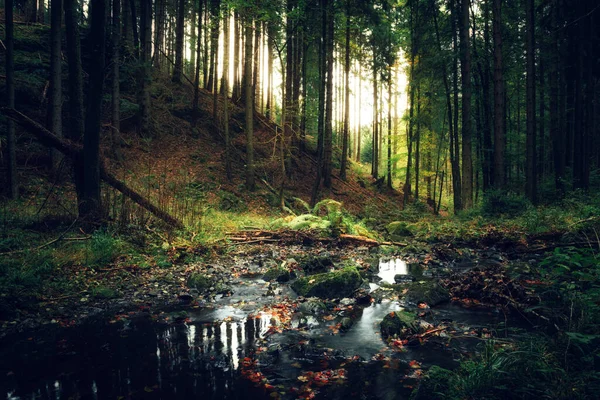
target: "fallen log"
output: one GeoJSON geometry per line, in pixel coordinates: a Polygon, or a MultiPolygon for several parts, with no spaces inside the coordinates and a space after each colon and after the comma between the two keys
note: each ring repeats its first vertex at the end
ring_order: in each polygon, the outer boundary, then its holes
{"type": "MultiPolygon", "coordinates": [[[[81,145],[73,143],[65,139],[58,137],[41,125],[22,113],[12,108],[0,108],[0,112],[13,120],[39,139],[43,144],[56,149],[68,157],[75,159],[80,156],[83,149],[81,145]]],[[[100,176],[105,182],[129,198],[134,202],[171,226],[178,228],[183,228],[184,224],[173,216],[155,206],[151,202],[136,191],[118,179],[105,168],[104,161],[104,157],[100,157],[100,176]]]]}

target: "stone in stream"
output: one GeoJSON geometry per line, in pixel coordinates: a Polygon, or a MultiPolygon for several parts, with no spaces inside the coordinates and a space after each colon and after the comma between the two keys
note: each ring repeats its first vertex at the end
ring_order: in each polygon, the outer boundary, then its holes
{"type": "Polygon", "coordinates": [[[268,281],[276,281],[281,283],[289,281],[291,277],[290,272],[286,268],[278,267],[273,267],[268,270],[263,276],[263,280],[268,281]]]}
{"type": "Polygon", "coordinates": [[[298,310],[304,314],[312,315],[316,315],[324,313],[328,309],[324,302],[316,299],[310,299],[298,305],[298,310]]]}
{"type": "Polygon", "coordinates": [[[325,273],[307,276],[299,279],[294,282],[291,287],[298,294],[305,297],[315,297],[331,299],[332,298],[340,298],[349,297],[361,286],[363,281],[356,267],[352,266],[347,266],[341,270],[325,273]]]}
{"type": "Polygon", "coordinates": [[[433,325],[423,320],[417,319],[414,314],[404,311],[397,311],[388,314],[385,316],[380,325],[381,332],[383,337],[386,338],[393,336],[403,339],[407,339],[411,336],[425,332],[433,327],[433,325]]]}
{"type": "Polygon", "coordinates": [[[409,284],[403,287],[408,290],[405,294],[400,296],[401,299],[410,304],[416,305],[420,303],[425,303],[432,307],[448,301],[450,300],[450,296],[447,290],[434,281],[422,281],[409,284]]]}
{"type": "Polygon", "coordinates": [[[300,263],[300,268],[308,275],[318,274],[323,273],[329,272],[334,266],[333,262],[330,257],[324,256],[319,256],[315,257],[310,257],[300,263]]]}
{"type": "Polygon", "coordinates": [[[394,277],[394,282],[397,284],[414,282],[416,279],[415,277],[409,274],[396,274],[394,277]]]}

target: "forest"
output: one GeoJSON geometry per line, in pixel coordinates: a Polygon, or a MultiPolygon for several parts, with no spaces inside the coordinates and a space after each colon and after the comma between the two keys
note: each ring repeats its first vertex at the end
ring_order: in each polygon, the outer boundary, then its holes
{"type": "Polygon", "coordinates": [[[600,389],[600,4],[591,0],[0,0],[0,395],[10,399],[105,398],[314,399],[594,399],[600,389]]]}

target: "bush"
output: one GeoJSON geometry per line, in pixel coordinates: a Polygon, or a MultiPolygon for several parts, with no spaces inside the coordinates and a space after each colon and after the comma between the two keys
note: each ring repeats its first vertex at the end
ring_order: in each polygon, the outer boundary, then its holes
{"type": "Polygon", "coordinates": [[[515,217],[522,214],[531,207],[531,203],[523,196],[498,190],[491,190],[485,193],[482,206],[482,214],[489,217],[497,217],[502,216],[515,217]]]}

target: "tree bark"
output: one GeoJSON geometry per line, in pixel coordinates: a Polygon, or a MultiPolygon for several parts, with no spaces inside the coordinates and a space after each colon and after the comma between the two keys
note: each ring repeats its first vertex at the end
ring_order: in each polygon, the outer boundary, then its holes
{"type": "Polygon", "coordinates": [[[178,0],[177,5],[177,11],[175,47],[175,63],[173,73],[172,81],[177,83],[181,83],[182,76],[183,72],[184,46],[185,10],[185,0],[178,0]]]}
{"type": "Polygon", "coordinates": [[[502,23],[502,0],[493,0],[493,19],[494,65],[494,186],[498,189],[503,190],[506,184],[505,173],[505,120],[504,118],[505,112],[504,95],[505,97],[503,70],[503,46],[502,23]]]}
{"type": "Polygon", "coordinates": [[[333,0],[325,0],[327,3],[327,33],[326,48],[327,70],[327,79],[326,84],[327,88],[326,99],[326,108],[324,132],[323,165],[323,185],[327,188],[331,188],[332,180],[332,134],[333,100],[333,66],[334,62],[333,58],[334,46],[334,22],[335,18],[334,11],[333,0]]]}
{"type": "MultiPolygon", "coordinates": [[[[58,136],[62,136],[62,87],[61,48],[62,0],[51,0],[51,32],[50,83],[50,93],[48,107],[49,116],[48,116],[49,129],[58,136]]],[[[51,169],[54,174],[58,173],[58,169],[61,159],[60,154],[53,149],[50,149],[51,169]]]]}
{"type": "Polygon", "coordinates": [[[472,153],[471,106],[471,57],[469,45],[469,31],[470,27],[469,0],[461,0],[460,36],[461,70],[462,94],[462,197],[462,203],[464,208],[469,209],[473,206],[473,176],[472,153]]]}
{"type": "Polygon", "coordinates": [[[225,160],[224,160],[227,179],[231,182],[233,180],[231,162],[231,148],[229,126],[229,102],[228,98],[229,90],[229,53],[230,49],[229,38],[229,22],[230,16],[227,4],[226,7],[223,18],[224,22],[224,51],[223,74],[222,80],[223,92],[223,114],[224,124],[225,146],[225,160]]]}
{"type": "Polygon", "coordinates": [[[112,38],[112,47],[113,52],[112,57],[112,76],[111,111],[111,119],[112,123],[111,130],[111,147],[114,157],[119,161],[122,157],[120,150],[120,76],[119,72],[120,62],[120,10],[120,0],[112,0],[113,4],[112,26],[112,30],[111,34],[112,38]]]}
{"type": "Polygon", "coordinates": [[[254,164],[253,129],[253,113],[254,107],[253,103],[252,76],[253,32],[252,21],[248,16],[245,20],[245,55],[244,59],[245,91],[245,101],[246,145],[246,186],[249,191],[254,191],[255,187],[254,164]]]}
{"type": "Polygon", "coordinates": [[[345,47],[345,60],[344,67],[345,89],[344,110],[345,114],[343,130],[342,151],[340,171],[340,177],[342,180],[346,180],[346,174],[348,154],[349,134],[350,97],[350,85],[349,81],[350,69],[350,1],[346,0],[346,24],[345,47]]]}
{"type": "Polygon", "coordinates": [[[151,137],[150,105],[150,96],[151,74],[150,60],[151,44],[152,6],[151,0],[141,0],[141,36],[142,42],[140,66],[139,96],[141,121],[140,122],[140,132],[142,137],[151,137]]]}
{"type": "MultiPolygon", "coordinates": [[[[6,60],[6,94],[7,106],[14,109],[15,103],[14,54],[14,25],[13,21],[14,7],[13,0],[5,0],[4,7],[5,16],[6,60]]],[[[7,139],[8,167],[7,172],[8,194],[9,198],[16,199],[19,197],[18,184],[16,154],[16,139],[14,121],[11,119],[7,119],[7,139]]]]}
{"type": "Polygon", "coordinates": [[[535,84],[535,31],[534,0],[527,0],[526,5],[526,105],[526,195],[533,204],[537,204],[537,189],[536,126],[536,102],[535,95],[536,91],[535,84]]]}
{"type": "Polygon", "coordinates": [[[91,13],[90,43],[91,51],[90,58],[91,62],[88,101],[86,113],[84,141],[83,146],[83,176],[84,180],[82,197],[79,206],[80,218],[96,218],[101,217],[103,213],[100,194],[100,156],[99,152],[102,111],[102,99],[104,76],[105,52],[105,0],[97,0],[94,4],[91,13]]]}

